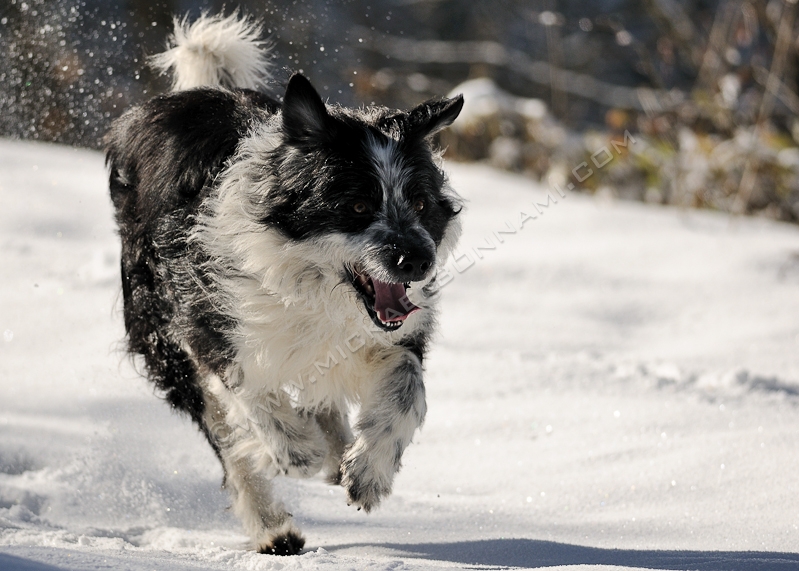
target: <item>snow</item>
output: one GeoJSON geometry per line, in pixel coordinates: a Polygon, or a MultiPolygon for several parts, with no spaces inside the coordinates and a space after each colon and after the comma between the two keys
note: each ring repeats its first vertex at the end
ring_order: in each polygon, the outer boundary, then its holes
{"type": "Polygon", "coordinates": [[[49,145],[0,141],[0,332],[0,569],[7,570],[361,569],[365,570],[490,568],[779,570],[799,568],[799,448],[799,228],[770,221],[570,195],[547,204],[545,187],[483,166],[447,164],[453,183],[469,201],[460,255],[445,289],[440,335],[427,364],[429,418],[407,453],[392,497],[370,516],[346,507],[343,491],[316,479],[279,481],[279,489],[308,539],[304,554],[288,559],[252,553],[220,487],[221,471],[213,453],[187,419],[172,414],[123,356],[117,245],[101,154],[49,145]]]}

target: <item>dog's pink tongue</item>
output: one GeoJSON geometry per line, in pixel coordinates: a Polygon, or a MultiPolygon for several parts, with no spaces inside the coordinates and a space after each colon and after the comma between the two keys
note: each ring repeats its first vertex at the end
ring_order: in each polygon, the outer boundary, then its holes
{"type": "Polygon", "coordinates": [[[372,278],[372,281],[375,293],[375,303],[374,308],[381,320],[385,322],[391,322],[404,321],[410,314],[419,309],[407,297],[404,285],[401,283],[386,283],[372,278]]]}

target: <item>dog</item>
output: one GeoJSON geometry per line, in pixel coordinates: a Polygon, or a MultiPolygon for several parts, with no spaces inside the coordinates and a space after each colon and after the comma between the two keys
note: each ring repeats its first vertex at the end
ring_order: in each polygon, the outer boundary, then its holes
{"type": "Polygon", "coordinates": [[[222,464],[233,507],[259,552],[286,555],[300,553],[305,540],[270,487],[277,475],[305,478],[323,471],[329,483],[345,488],[349,504],[370,513],[389,494],[404,452],[426,414],[423,363],[436,320],[443,264],[456,246],[462,200],[447,182],[432,136],[453,122],[463,107],[462,96],[429,100],[406,112],[375,106],[353,109],[326,103],[303,74],[291,75],[281,102],[267,92],[269,56],[256,22],[237,13],[227,17],[205,14],[193,23],[176,20],[170,49],[152,58],[157,68],[173,72],[173,90],[125,112],[111,127],[105,141],[110,191],[121,240],[121,276],[128,352],[142,359],[146,375],[173,408],[186,413],[200,427],[222,464]],[[358,407],[357,422],[351,428],[349,407],[358,407]]]}

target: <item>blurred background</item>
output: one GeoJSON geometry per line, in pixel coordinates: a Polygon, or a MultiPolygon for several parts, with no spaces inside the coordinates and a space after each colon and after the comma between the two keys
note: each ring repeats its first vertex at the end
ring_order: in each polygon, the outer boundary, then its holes
{"type": "Polygon", "coordinates": [[[465,93],[467,104],[461,119],[441,137],[450,160],[486,161],[498,167],[587,192],[650,202],[762,215],[799,223],[799,105],[797,69],[799,50],[796,0],[591,0],[274,0],[231,3],[204,1],[0,0],[0,136],[98,148],[110,122],[127,108],[169,88],[167,81],[147,68],[146,57],[165,49],[173,15],[198,16],[203,10],[229,13],[237,7],[263,20],[267,38],[274,44],[275,92],[279,94],[291,71],[303,71],[329,101],[352,105],[373,103],[401,108],[453,92],[465,93]]]}

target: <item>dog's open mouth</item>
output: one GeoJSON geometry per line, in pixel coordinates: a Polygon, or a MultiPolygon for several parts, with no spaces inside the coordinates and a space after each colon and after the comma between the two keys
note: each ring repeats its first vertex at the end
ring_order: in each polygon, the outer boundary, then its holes
{"type": "Polygon", "coordinates": [[[377,326],[386,331],[392,331],[401,327],[405,319],[420,308],[413,304],[409,299],[406,292],[410,286],[406,283],[393,283],[383,282],[371,276],[362,267],[356,266],[347,270],[353,285],[360,295],[369,315],[377,326]]]}

